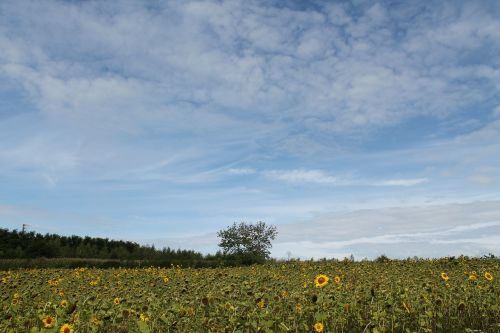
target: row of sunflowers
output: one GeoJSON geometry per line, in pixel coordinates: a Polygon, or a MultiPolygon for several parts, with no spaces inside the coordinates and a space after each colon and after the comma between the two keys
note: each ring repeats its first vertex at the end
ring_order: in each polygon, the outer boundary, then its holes
{"type": "Polygon", "coordinates": [[[444,332],[452,331],[473,332],[497,332],[500,328],[499,280],[499,259],[446,258],[438,260],[388,260],[381,262],[324,261],[320,262],[298,261],[247,267],[208,269],[195,269],[175,267],[165,268],[152,267],[140,269],[23,269],[0,272],[1,310],[0,332],[13,333],[24,332],[41,333],[128,332],[211,332],[215,333],[280,332],[444,332]]]}

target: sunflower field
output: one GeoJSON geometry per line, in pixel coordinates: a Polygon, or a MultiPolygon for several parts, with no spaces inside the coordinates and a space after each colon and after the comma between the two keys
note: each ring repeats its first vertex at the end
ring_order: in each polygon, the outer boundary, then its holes
{"type": "Polygon", "coordinates": [[[201,269],[180,268],[104,269],[20,269],[0,272],[0,332],[11,333],[29,332],[35,333],[132,332],[239,332],[500,332],[500,318],[499,259],[446,258],[437,260],[386,260],[382,262],[322,261],[296,261],[245,267],[201,269]]]}

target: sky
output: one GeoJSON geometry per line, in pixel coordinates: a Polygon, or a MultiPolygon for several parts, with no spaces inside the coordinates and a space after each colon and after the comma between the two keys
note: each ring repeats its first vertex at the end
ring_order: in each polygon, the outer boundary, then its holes
{"type": "Polygon", "coordinates": [[[266,222],[279,228],[272,250],[272,257],[329,258],[374,258],[382,254],[392,257],[500,254],[500,19],[499,1],[125,1],[12,1],[0,1],[0,228],[19,229],[26,223],[29,230],[44,233],[87,235],[214,253],[218,248],[216,232],[236,222],[266,222]]]}

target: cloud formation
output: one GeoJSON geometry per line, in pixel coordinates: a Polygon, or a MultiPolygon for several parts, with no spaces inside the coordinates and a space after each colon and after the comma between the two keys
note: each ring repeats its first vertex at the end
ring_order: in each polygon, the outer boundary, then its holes
{"type": "MultiPolygon", "coordinates": [[[[380,209],[358,210],[321,214],[305,222],[279,226],[277,239],[273,244],[272,254],[277,258],[287,258],[287,252],[292,252],[292,257],[304,259],[325,257],[341,259],[352,255],[359,260],[363,258],[373,259],[383,254],[393,258],[449,256],[457,256],[463,254],[481,256],[500,251],[500,201],[460,204],[443,204],[428,206],[393,207],[380,209]]],[[[212,252],[216,250],[217,238],[214,232],[209,234],[175,239],[157,239],[155,243],[179,245],[188,242],[203,251],[212,252]]]]}
{"type": "MultiPolygon", "coordinates": [[[[206,232],[240,219],[271,221],[277,224],[297,223],[326,212],[353,209],[499,200],[500,135],[499,100],[500,6],[497,2],[438,1],[434,2],[292,2],[284,4],[256,1],[192,1],[155,3],[140,1],[117,4],[94,1],[25,1],[0,3],[0,204],[52,212],[53,222],[46,219],[42,228],[73,232],[106,232],[84,227],[85,221],[105,220],[118,238],[138,234],[141,220],[145,239],[163,229],[176,233],[206,232]],[[78,220],[74,229],[63,221],[78,220]]],[[[15,222],[35,220],[27,216],[15,222]]]]}

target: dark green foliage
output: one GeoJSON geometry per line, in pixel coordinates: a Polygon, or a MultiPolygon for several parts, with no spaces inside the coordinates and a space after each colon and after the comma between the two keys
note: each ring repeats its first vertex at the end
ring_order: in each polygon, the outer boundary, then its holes
{"type": "Polygon", "coordinates": [[[72,236],[62,236],[54,234],[48,234],[44,235],[32,232],[21,232],[14,230],[0,229],[0,259],[26,259],[14,262],[25,264],[22,266],[50,266],[55,264],[59,267],[72,266],[72,260],[51,261],[46,259],[59,258],[92,259],[100,259],[96,261],[79,261],[79,265],[92,265],[101,267],[136,266],[140,264],[153,263],[164,266],[169,265],[195,266],[206,259],[202,254],[191,250],[175,250],[168,248],[158,250],[151,246],[142,246],[136,243],[128,241],[119,241],[99,238],[72,236]],[[37,258],[43,258],[47,260],[29,261],[37,258]]]}
{"type": "Polygon", "coordinates": [[[126,241],[119,241],[99,238],[72,236],[62,236],[54,234],[41,234],[33,232],[25,232],[0,228],[0,269],[8,269],[24,267],[29,268],[39,267],[46,268],[96,267],[101,268],[124,267],[142,267],[153,266],[168,267],[172,265],[197,268],[210,267],[221,267],[245,265],[259,262],[252,256],[245,254],[225,254],[221,252],[204,255],[196,251],[166,248],[156,250],[154,246],[142,246],[134,242],[126,241]]]}
{"type": "Polygon", "coordinates": [[[375,259],[375,262],[382,263],[390,261],[390,257],[389,259],[385,254],[383,254],[379,256],[375,259]]]}
{"type": "Polygon", "coordinates": [[[240,222],[239,224],[235,223],[231,226],[216,233],[220,239],[219,245],[223,250],[224,254],[233,260],[244,265],[249,265],[255,263],[262,263],[269,259],[270,253],[269,249],[272,247],[271,241],[274,240],[277,234],[276,227],[272,226],[268,226],[263,222],[259,222],[255,224],[240,222]]]}

